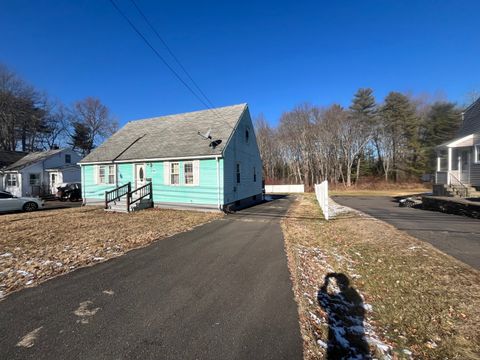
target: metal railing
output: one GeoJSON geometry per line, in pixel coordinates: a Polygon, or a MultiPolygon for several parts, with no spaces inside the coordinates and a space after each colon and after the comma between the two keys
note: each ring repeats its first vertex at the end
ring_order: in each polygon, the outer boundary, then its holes
{"type": "Polygon", "coordinates": [[[135,203],[148,196],[151,201],[152,199],[152,183],[150,182],[145,185],[138,188],[130,192],[129,193],[130,201],[129,205],[131,205],[135,203]]]}
{"type": "Polygon", "coordinates": [[[108,209],[108,204],[117,200],[119,200],[124,196],[126,196],[126,208],[129,213],[130,210],[130,206],[148,196],[151,201],[153,198],[152,183],[150,182],[132,191],[131,188],[131,182],[111,190],[105,192],[105,209],[108,209]]]}
{"type": "Polygon", "coordinates": [[[451,173],[449,173],[449,183],[450,185],[457,193],[459,195],[462,197],[468,197],[468,187],[459,180],[456,176],[451,173]]]}
{"type": "Polygon", "coordinates": [[[129,195],[131,192],[131,184],[130,182],[126,184],[118,187],[112,190],[108,191],[105,192],[105,209],[108,209],[108,204],[114,201],[118,200],[122,197],[126,195],[127,195],[127,208],[128,210],[130,204],[129,203],[130,198],[129,195]]]}

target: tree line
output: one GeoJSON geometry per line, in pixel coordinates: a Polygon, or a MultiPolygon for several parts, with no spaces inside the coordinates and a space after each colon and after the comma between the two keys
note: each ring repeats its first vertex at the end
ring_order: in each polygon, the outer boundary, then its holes
{"type": "Polygon", "coordinates": [[[262,114],[255,121],[256,133],[264,168],[264,176],[267,182],[278,183],[304,183],[308,188],[324,180],[349,187],[358,182],[361,177],[381,178],[387,181],[420,181],[422,175],[433,173],[436,164],[435,147],[440,144],[453,138],[461,122],[461,109],[454,103],[442,100],[430,101],[398,92],[390,92],[381,103],[377,103],[372,89],[360,88],[354,95],[349,107],[345,108],[338,104],[325,107],[308,104],[301,104],[281,115],[278,126],[272,127],[262,114]]]}
{"type": "Polygon", "coordinates": [[[17,74],[4,65],[0,64],[0,150],[32,152],[68,146],[85,156],[102,141],[118,129],[118,123],[107,108],[98,98],[90,97],[77,101],[69,106],[49,97],[46,93],[39,90],[25,81],[17,74]]]}

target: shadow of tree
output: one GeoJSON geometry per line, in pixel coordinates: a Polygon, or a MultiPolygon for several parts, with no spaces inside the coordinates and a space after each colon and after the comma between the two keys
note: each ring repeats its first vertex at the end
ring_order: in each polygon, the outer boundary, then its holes
{"type": "Polygon", "coordinates": [[[362,298],[358,292],[351,286],[348,277],[342,273],[330,273],[325,276],[324,282],[317,295],[318,302],[322,309],[327,313],[329,330],[327,349],[327,359],[331,360],[335,359],[372,359],[367,341],[365,336],[364,321],[365,311],[362,298]],[[329,287],[334,291],[329,291],[329,287]],[[333,284],[332,279],[336,281],[333,284]]]}

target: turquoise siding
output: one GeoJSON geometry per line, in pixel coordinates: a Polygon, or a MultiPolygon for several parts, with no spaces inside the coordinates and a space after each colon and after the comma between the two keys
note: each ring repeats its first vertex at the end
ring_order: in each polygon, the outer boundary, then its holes
{"type": "Polygon", "coordinates": [[[95,169],[94,165],[82,165],[83,178],[83,182],[82,187],[83,195],[84,199],[90,199],[103,200],[105,197],[105,191],[111,190],[115,188],[115,185],[96,184],[95,175],[95,169]]]}
{"type": "MultiPolygon", "coordinates": [[[[164,162],[145,162],[146,179],[151,179],[152,183],[154,203],[168,203],[183,204],[206,205],[217,205],[218,197],[220,195],[220,204],[223,204],[223,180],[224,166],[223,159],[219,159],[219,166],[220,188],[218,190],[217,181],[217,168],[216,159],[199,159],[199,184],[194,186],[192,185],[182,185],[184,177],[183,161],[178,161],[180,164],[180,185],[165,185],[164,176],[164,162]]],[[[113,189],[115,185],[103,185],[95,184],[95,176],[94,165],[82,165],[84,173],[84,196],[88,203],[88,199],[97,200],[104,199],[105,191],[113,189]]],[[[134,167],[133,163],[117,164],[117,180],[118,186],[131,182],[134,188],[134,167]]]]}

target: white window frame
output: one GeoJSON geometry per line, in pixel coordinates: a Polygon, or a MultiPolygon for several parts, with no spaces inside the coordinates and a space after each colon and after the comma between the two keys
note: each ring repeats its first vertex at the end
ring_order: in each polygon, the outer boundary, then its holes
{"type": "Polygon", "coordinates": [[[472,161],[476,164],[480,164],[480,143],[478,143],[474,145],[474,161],[472,161]]]}
{"type": "Polygon", "coordinates": [[[32,186],[40,186],[41,184],[41,174],[39,173],[29,173],[29,185],[32,186]],[[33,175],[36,181],[33,184],[32,181],[32,175],[33,175]]]}
{"type": "Polygon", "coordinates": [[[7,173],[6,176],[5,183],[7,187],[17,187],[18,185],[18,174],[12,173],[7,173]],[[12,181],[13,180],[15,181],[12,181]]]}
{"type": "Polygon", "coordinates": [[[169,167],[170,165],[170,173],[169,171],[170,179],[170,185],[176,186],[180,185],[180,162],[170,162],[169,167]],[[173,180],[175,175],[178,176],[177,181],[178,182],[174,182],[173,180]],[[174,170],[176,164],[177,169],[177,173],[174,173],[174,170]]]}
{"type": "Polygon", "coordinates": [[[106,184],[115,184],[116,182],[116,165],[112,164],[113,165],[108,165],[108,183],[106,184]],[[112,169],[113,175],[111,172],[112,169]]]}
{"type": "Polygon", "coordinates": [[[189,186],[193,186],[195,185],[195,181],[194,162],[192,161],[187,161],[183,162],[183,175],[184,185],[189,186]],[[191,171],[187,173],[190,174],[191,183],[187,182],[187,175],[186,166],[189,165],[191,166],[191,171]]]}

